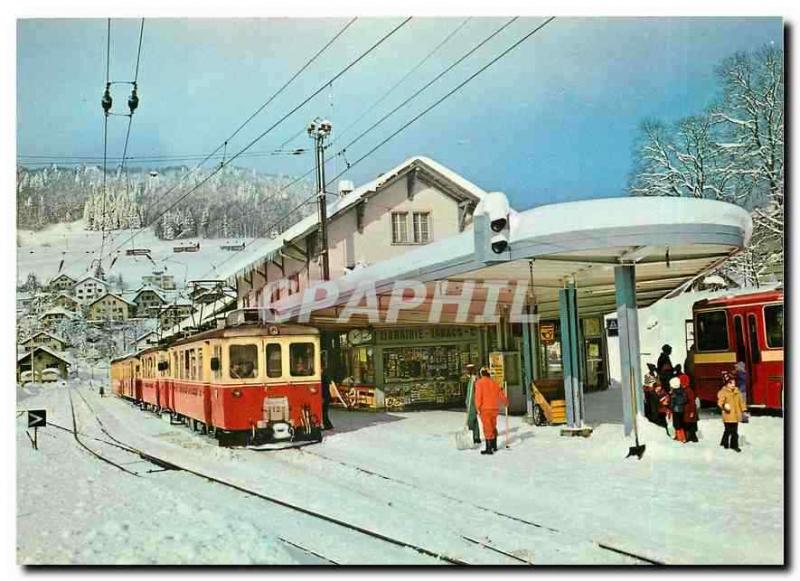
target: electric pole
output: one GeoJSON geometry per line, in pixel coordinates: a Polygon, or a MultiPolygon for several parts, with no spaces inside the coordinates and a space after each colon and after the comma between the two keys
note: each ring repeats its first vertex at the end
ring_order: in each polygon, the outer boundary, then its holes
{"type": "Polygon", "coordinates": [[[315,155],[318,216],[320,227],[319,237],[320,241],[320,252],[322,259],[322,276],[325,281],[330,280],[329,269],[327,229],[327,217],[325,183],[324,141],[330,134],[332,130],[332,124],[326,120],[321,120],[317,118],[309,124],[307,131],[309,135],[315,142],[315,155]]]}

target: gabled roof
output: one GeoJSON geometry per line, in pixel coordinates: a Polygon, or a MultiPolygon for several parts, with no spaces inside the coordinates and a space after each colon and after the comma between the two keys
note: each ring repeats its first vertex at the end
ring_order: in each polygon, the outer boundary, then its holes
{"type": "Polygon", "coordinates": [[[61,273],[50,280],[48,284],[52,284],[60,279],[65,278],[66,278],[74,282],[76,282],[74,278],[65,273],[61,273]]]}
{"type": "Polygon", "coordinates": [[[92,280],[102,284],[102,285],[108,287],[108,282],[104,281],[92,276],[89,276],[84,278],[79,281],[74,283],[73,287],[77,286],[85,282],[92,280]]]}
{"type": "MultiPolygon", "coordinates": [[[[327,201],[327,216],[329,220],[366,198],[408,173],[414,172],[431,181],[448,194],[460,199],[471,200],[477,203],[486,195],[485,191],[451,170],[427,157],[415,156],[341,197],[327,201]]],[[[231,278],[245,273],[254,264],[270,258],[280,250],[286,243],[302,237],[314,230],[318,227],[318,214],[314,212],[301,220],[273,240],[261,240],[242,251],[239,259],[234,261],[221,272],[216,274],[221,278],[231,278]]]]}
{"type": "Polygon", "coordinates": [[[60,307],[55,307],[50,309],[38,317],[41,319],[49,315],[61,314],[66,316],[69,318],[75,318],[75,314],[60,307]]]}
{"type": "Polygon", "coordinates": [[[40,331],[30,336],[24,340],[19,343],[24,345],[24,344],[41,335],[46,335],[60,342],[65,345],[67,344],[67,341],[51,333],[44,331],[40,331]]]}
{"type": "Polygon", "coordinates": [[[134,294],[131,300],[134,303],[141,293],[148,291],[155,293],[163,303],[167,302],[161,291],[150,285],[144,285],[138,289],[134,294]]]}
{"type": "Polygon", "coordinates": [[[88,303],[87,308],[91,308],[95,304],[100,301],[110,296],[130,306],[136,306],[135,304],[129,301],[114,293],[106,293],[101,296],[93,300],[92,302],[88,303]]]}
{"type": "Polygon", "coordinates": [[[57,295],[56,296],[54,300],[56,300],[60,298],[65,298],[75,303],[79,303],[79,301],[74,297],[64,292],[62,292],[57,295]]]}
{"type": "Polygon", "coordinates": [[[30,357],[38,351],[43,351],[49,354],[55,358],[60,360],[71,366],[73,363],[62,354],[44,346],[38,346],[33,349],[22,355],[18,356],[17,363],[21,362],[27,358],[30,357]]]}

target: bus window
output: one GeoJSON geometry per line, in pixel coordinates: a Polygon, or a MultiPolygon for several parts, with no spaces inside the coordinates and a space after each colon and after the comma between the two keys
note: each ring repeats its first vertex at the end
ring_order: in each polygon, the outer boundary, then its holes
{"type": "Polygon", "coordinates": [[[292,376],[309,376],[314,374],[314,343],[293,343],[290,347],[290,367],[292,376]]]}
{"type": "Polygon", "coordinates": [[[277,343],[271,343],[266,346],[266,362],[267,376],[271,378],[277,378],[282,376],[282,352],[281,345],[277,343]]]}
{"type": "Polygon", "coordinates": [[[747,361],[746,354],[746,350],[744,342],[744,334],[742,316],[736,315],[734,318],[734,325],[736,345],[737,362],[743,362],[747,361]]]}
{"type": "Polygon", "coordinates": [[[769,348],[783,348],[784,322],[784,312],[783,305],[769,305],[764,307],[764,317],[766,332],[766,343],[769,348]]]}
{"type": "Polygon", "coordinates": [[[748,324],[749,338],[752,357],[754,363],[758,363],[761,361],[760,348],[758,341],[757,324],[755,315],[749,313],[748,318],[748,324]]]}
{"type": "Polygon", "coordinates": [[[258,371],[258,353],[257,346],[253,344],[247,345],[231,345],[229,348],[229,376],[233,379],[243,379],[256,378],[258,371]]]}
{"type": "Polygon", "coordinates": [[[696,333],[697,337],[698,351],[722,351],[728,349],[728,340],[727,317],[725,311],[713,311],[701,312],[697,314],[697,326],[696,333]]]}

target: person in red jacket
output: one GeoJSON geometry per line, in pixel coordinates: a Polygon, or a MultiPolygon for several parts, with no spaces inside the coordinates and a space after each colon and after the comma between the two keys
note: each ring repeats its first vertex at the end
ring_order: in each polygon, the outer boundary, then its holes
{"type": "Polygon", "coordinates": [[[697,434],[698,424],[698,412],[696,396],[690,384],[690,377],[683,373],[678,376],[686,396],[686,403],[683,414],[683,422],[685,430],[687,442],[698,442],[697,434]]]}
{"type": "Polygon", "coordinates": [[[500,386],[491,379],[489,372],[485,367],[480,370],[480,377],[475,384],[475,404],[483,426],[486,448],[480,453],[490,455],[497,450],[497,435],[496,424],[501,402],[507,406],[509,401],[500,386]]]}

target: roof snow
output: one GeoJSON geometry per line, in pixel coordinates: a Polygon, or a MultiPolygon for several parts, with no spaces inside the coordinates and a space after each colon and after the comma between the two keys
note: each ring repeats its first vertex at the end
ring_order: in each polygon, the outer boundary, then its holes
{"type": "Polygon", "coordinates": [[[44,346],[38,346],[24,354],[17,357],[17,363],[18,363],[27,358],[38,351],[43,351],[60,360],[71,366],[72,362],[62,354],[44,346]]]}

